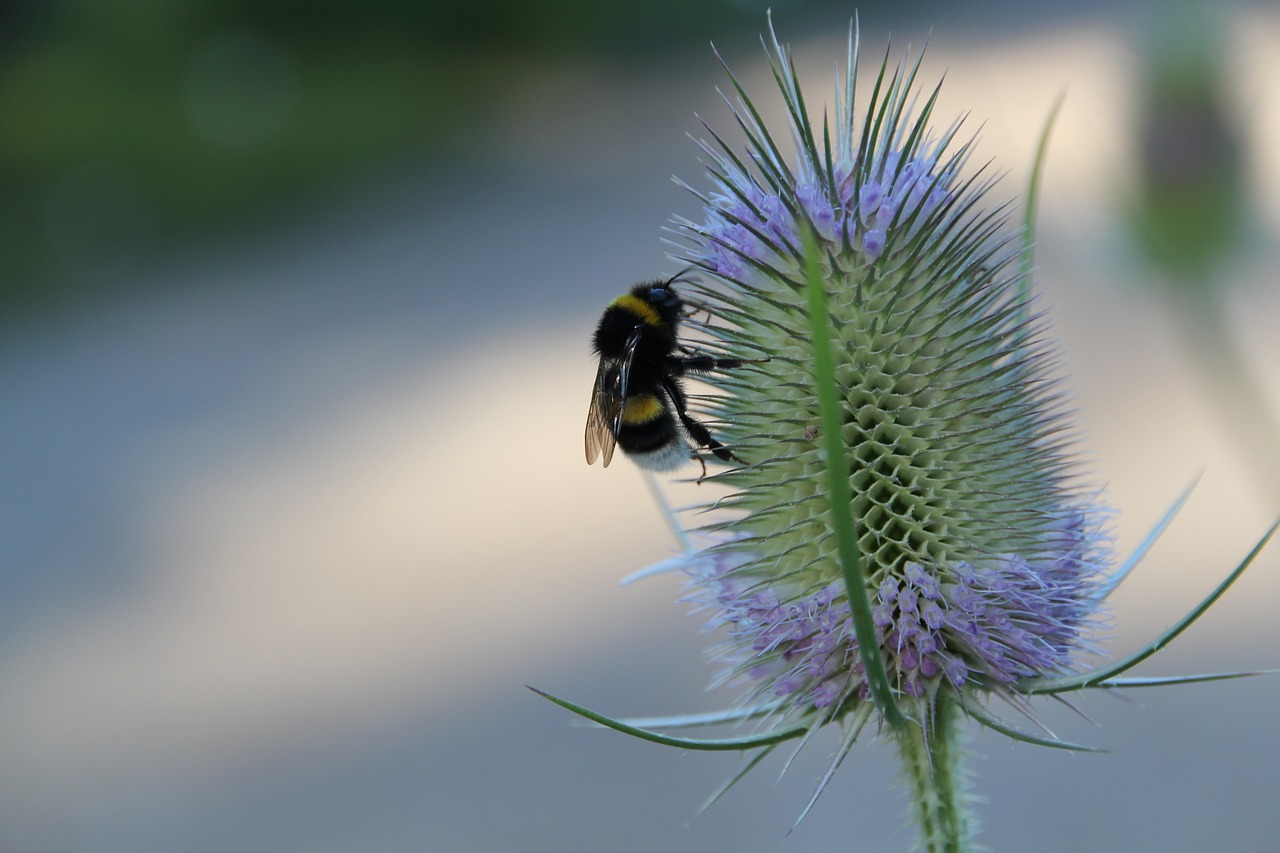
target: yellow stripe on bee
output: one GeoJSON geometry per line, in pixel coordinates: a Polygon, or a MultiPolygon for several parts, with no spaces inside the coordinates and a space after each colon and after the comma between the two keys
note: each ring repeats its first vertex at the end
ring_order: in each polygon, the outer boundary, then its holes
{"type": "Polygon", "coordinates": [[[664,412],[664,406],[662,402],[655,394],[645,394],[627,397],[623,411],[622,422],[629,425],[637,425],[647,423],[656,419],[664,412]]]}
{"type": "Polygon", "coordinates": [[[642,320],[647,324],[656,327],[661,327],[663,323],[657,312],[651,305],[632,293],[627,293],[614,300],[612,305],[631,313],[642,320]]]}

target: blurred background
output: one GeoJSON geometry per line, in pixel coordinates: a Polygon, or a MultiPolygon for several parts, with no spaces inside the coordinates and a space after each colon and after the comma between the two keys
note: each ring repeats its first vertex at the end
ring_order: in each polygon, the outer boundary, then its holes
{"type": "MultiPolygon", "coordinates": [[[[670,576],[620,589],[617,579],[671,554],[674,544],[634,467],[586,468],[580,440],[592,376],[589,331],[603,305],[632,281],[676,271],[661,238],[670,215],[698,212],[671,174],[704,187],[695,145],[696,113],[731,135],[710,39],[774,118],[778,106],[759,42],[765,2],[374,2],[18,0],[0,10],[0,851],[449,851],[904,850],[910,843],[891,753],[871,738],[858,747],[808,820],[784,839],[836,744],[818,738],[779,784],[774,760],[698,819],[694,808],[739,766],[734,755],[687,754],[569,725],[568,715],[524,690],[525,682],[619,716],[713,709],[731,696],[706,693],[705,638],[670,576]]],[[[1271,3],[1216,4],[1216,18],[1182,18],[1179,4],[861,2],[865,58],[929,41],[923,81],[946,77],[938,122],[966,112],[984,158],[1008,172],[995,196],[1019,195],[1052,100],[1067,93],[1048,153],[1037,258],[1086,431],[1088,458],[1115,508],[1118,549],[1130,550],[1198,472],[1202,481],[1181,517],[1116,599],[1113,649],[1131,651],[1181,615],[1237,563],[1280,511],[1275,464],[1280,260],[1280,14],[1271,3]]],[[[1070,755],[978,736],[986,843],[998,850],[1272,850],[1278,833],[1280,679],[1267,678],[1081,698],[1088,720],[1046,703],[1043,717],[1061,736],[1114,749],[1106,755],[1070,755]]],[[[1157,674],[1280,666],[1280,546],[1274,546],[1213,611],[1142,671],[1157,674]]],[[[853,4],[772,0],[775,20],[817,102],[841,56],[853,4]]],[[[674,502],[705,498],[707,488],[674,483],[674,502]]]]}

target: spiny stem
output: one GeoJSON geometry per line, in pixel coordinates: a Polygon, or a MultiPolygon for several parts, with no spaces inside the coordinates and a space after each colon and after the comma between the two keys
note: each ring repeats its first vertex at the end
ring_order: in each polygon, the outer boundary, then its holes
{"type": "Polygon", "coordinates": [[[909,724],[896,730],[897,742],[912,805],[913,814],[919,834],[919,849],[928,853],[967,853],[971,850],[976,821],[971,814],[967,789],[966,746],[967,737],[962,711],[953,698],[939,691],[935,715],[930,725],[909,724]]]}

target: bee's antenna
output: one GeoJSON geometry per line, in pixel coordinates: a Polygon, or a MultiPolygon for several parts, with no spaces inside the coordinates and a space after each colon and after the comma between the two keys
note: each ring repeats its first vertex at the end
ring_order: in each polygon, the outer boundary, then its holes
{"type": "Polygon", "coordinates": [[[669,286],[675,283],[675,282],[683,280],[682,277],[691,271],[696,269],[696,265],[689,265],[684,268],[675,274],[665,282],[665,286],[669,286]]]}

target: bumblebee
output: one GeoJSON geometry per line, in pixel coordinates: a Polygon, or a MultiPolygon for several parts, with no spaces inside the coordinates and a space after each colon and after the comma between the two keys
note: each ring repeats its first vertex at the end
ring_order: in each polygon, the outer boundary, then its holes
{"type": "Polygon", "coordinates": [[[685,374],[737,368],[748,361],[688,353],[678,343],[678,328],[684,304],[672,286],[677,277],[639,284],[613,301],[604,311],[594,335],[593,348],[600,361],[591,397],[585,432],[586,461],[592,465],[600,456],[608,467],[617,444],[638,466],[657,471],[671,471],[698,457],[690,443],[708,449],[725,462],[736,459],[729,449],[712,437],[707,428],[689,415],[681,379],[685,374]]]}

